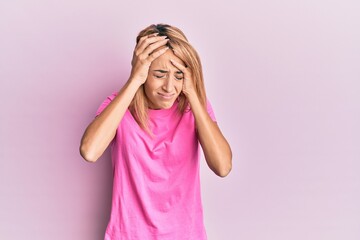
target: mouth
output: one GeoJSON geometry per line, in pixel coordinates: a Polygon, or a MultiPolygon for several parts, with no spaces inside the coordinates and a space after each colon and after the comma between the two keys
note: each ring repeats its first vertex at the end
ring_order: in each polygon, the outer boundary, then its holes
{"type": "Polygon", "coordinates": [[[175,94],[171,94],[157,93],[159,94],[161,98],[168,99],[172,99],[175,94]]]}

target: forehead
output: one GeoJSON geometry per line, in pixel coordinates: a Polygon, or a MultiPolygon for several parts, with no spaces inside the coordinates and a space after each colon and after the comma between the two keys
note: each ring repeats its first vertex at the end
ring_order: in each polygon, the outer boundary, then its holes
{"type": "Polygon", "coordinates": [[[171,49],[168,49],[165,53],[155,59],[151,64],[150,69],[156,69],[169,70],[178,71],[178,68],[177,68],[170,62],[170,58],[171,59],[182,64],[183,65],[185,65],[185,63],[179,58],[175,55],[171,49]]]}

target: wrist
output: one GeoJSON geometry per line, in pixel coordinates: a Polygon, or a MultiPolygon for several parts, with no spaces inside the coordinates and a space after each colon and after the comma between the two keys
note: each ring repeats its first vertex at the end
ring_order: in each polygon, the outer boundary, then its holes
{"type": "Polygon", "coordinates": [[[189,101],[194,100],[192,99],[197,99],[198,97],[196,91],[192,90],[188,90],[190,91],[183,91],[184,94],[189,101]]]}
{"type": "Polygon", "coordinates": [[[130,76],[127,82],[127,84],[137,88],[138,89],[142,84],[143,86],[143,81],[142,81],[135,77],[131,76],[130,76]]]}
{"type": "Polygon", "coordinates": [[[125,84],[120,91],[127,91],[130,95],[134,96],[140,87],[141,87],[142,83],[136,80],[137,79],[129,78],[127,82],[125,84]]]}

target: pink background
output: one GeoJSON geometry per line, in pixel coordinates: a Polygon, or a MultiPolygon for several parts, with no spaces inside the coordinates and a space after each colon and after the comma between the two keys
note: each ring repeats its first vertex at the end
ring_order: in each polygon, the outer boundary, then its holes
{"type": "Polygon", "coordinates": [[[107,95],[120,89],[129,76],[136,34],[151,23],[168,23],[183,30],[202,58],[207,91],[219,123],[233,150],[233,170],[227,178],[220,178],[213,174],[202,157],[201,175],[205,221],[209,240],[277,240],[360,239],[360,13],[360,1],[291,1],[287,0],[219,1],[98,1],[31,1],[19,0],[0,2],[0,94],[1,102],[0,135],[0,239],[75,240],[97,240],[103,238],[110,212],[112,178],[109,150],[95,164],[87,163],[80,157],[78,149],[82,133],[93,118],[97,108],[107,95]]]}

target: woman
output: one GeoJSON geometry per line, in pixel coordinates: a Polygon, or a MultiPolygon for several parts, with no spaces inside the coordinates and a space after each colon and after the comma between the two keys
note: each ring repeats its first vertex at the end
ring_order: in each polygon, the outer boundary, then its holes
{"type": "Polygon", "coordinates": [[[136,39],[137,43],[134,52],[130,77],[120,91],[112,94],[100,105],[95,118],[87,128],[81,140],[80,153],[86,161],[95,162],[103,153],[107,147],[111,145],[113,172],[113,188],[111,216],[105,234],[105,240],[116,239],[128,240],[132,239],[151,240],[203,240],[207,239],[203,221],[203,214],[200,191],[199,168],[199,142],[203,150],[206,161],[211,170],[219,176],[224,177],[230,172],[232,165],[232,153],[229,145],[219,129],[209,101],[206,97],[200,60],[198,55],[181,30],[173,26],[163,24],[151,25],[140,32],[136,39]]]}

